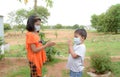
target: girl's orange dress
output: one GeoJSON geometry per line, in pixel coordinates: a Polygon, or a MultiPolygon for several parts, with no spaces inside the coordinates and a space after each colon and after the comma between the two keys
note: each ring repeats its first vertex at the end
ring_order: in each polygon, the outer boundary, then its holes
{"type": "Polygon", "coordinates": [[[27,53],[27,57],[29,61],[30,62],[34,63],[36,67],[36,71],[38,76],[42,76],[42,69],[43,63],[45,63],[47,59],[46,54],[44,49],[43,49],[38,52],[36,52],[32,51],[30,46],[31,44],[35,44],[37,48],[38,47],[41,47],[42,45],[43,44],[39,42],[40,40],[39,36],[38,35],[38,34],[30,32],[27,32],[26,35],[26,45],[27,53]]]}

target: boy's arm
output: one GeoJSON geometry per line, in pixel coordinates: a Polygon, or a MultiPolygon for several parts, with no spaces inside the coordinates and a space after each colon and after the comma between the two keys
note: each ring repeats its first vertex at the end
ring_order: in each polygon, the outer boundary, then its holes
{"type": "Polygon", "coordinates": [[[78,58],[80,56],[78,55],[74,52],[74,51],[72,46],[69,46],[69,52],[72,56],[74,58],[78,58]]]}
{"type": "Polygon", "coordinates": [[[71,57],[76,58],[80,56],[76,54],[73,49],[73,45],[71,40],[69,40],[68,43],[68,52],[73,56],[71,57]]]}

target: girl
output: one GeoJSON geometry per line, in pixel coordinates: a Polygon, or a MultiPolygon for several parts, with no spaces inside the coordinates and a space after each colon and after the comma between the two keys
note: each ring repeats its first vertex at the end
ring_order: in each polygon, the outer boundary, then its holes
{"type": "Polygon", "coordinates": [[[31,76],[32,77],[42,77],[42,66],[46,61],[47,60],[45,50],[43,50],[47,47],[49,47],[55,45],[55,43],[53,42],[48,42],[44,45],[42,45],[42,42],[41,44],[39,36],[38,32],[39,34],[41,19],[37,16],[30,16],[27,22],[27,24],[26,28],[28,32],[26,34],[26,45],[27,53],[27,57],[29,61],[31,76]]]}

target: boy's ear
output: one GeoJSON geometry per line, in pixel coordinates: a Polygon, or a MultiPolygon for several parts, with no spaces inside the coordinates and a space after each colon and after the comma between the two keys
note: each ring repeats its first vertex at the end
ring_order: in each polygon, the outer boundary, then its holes
{"type": "Polygon", "coordinates": [[[85,37],[82,37],[83,40],[85,40],[85,37]]]}

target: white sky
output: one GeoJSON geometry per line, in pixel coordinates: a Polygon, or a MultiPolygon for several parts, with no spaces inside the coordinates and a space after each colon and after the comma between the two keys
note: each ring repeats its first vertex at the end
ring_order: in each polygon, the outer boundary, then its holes
{"type": "MultiPolygon", "coordinates": [[[[53,8],[49,9],[49,10],[51,14],[50,18],[49,16],[48,24],[52,25],[60,23],[60,24],[67,25],[79,24],[82,25],[90,25],[90,19],[91,15],[95,14],[99,14],[106,11],[110,6],[115,4],[120,3],[120,0],[54,0],[53,8]]],[[[29,0],[30,2],[26,5],[23,3],[21,3],[17,0],[1,0],[0,3],[0,15],[3,15],[4,17],[4,22],[8,21],[7,20],[7,14],[12,11],[14,11],[21,8],[26,8],[26,9],[30,7],[33,7],[33,1],[35,0],[29,0]]],[[[41,5],[45,6],[44,2],[39,2],[42,0],[38,0],[38,5],[41,5]]]]}

